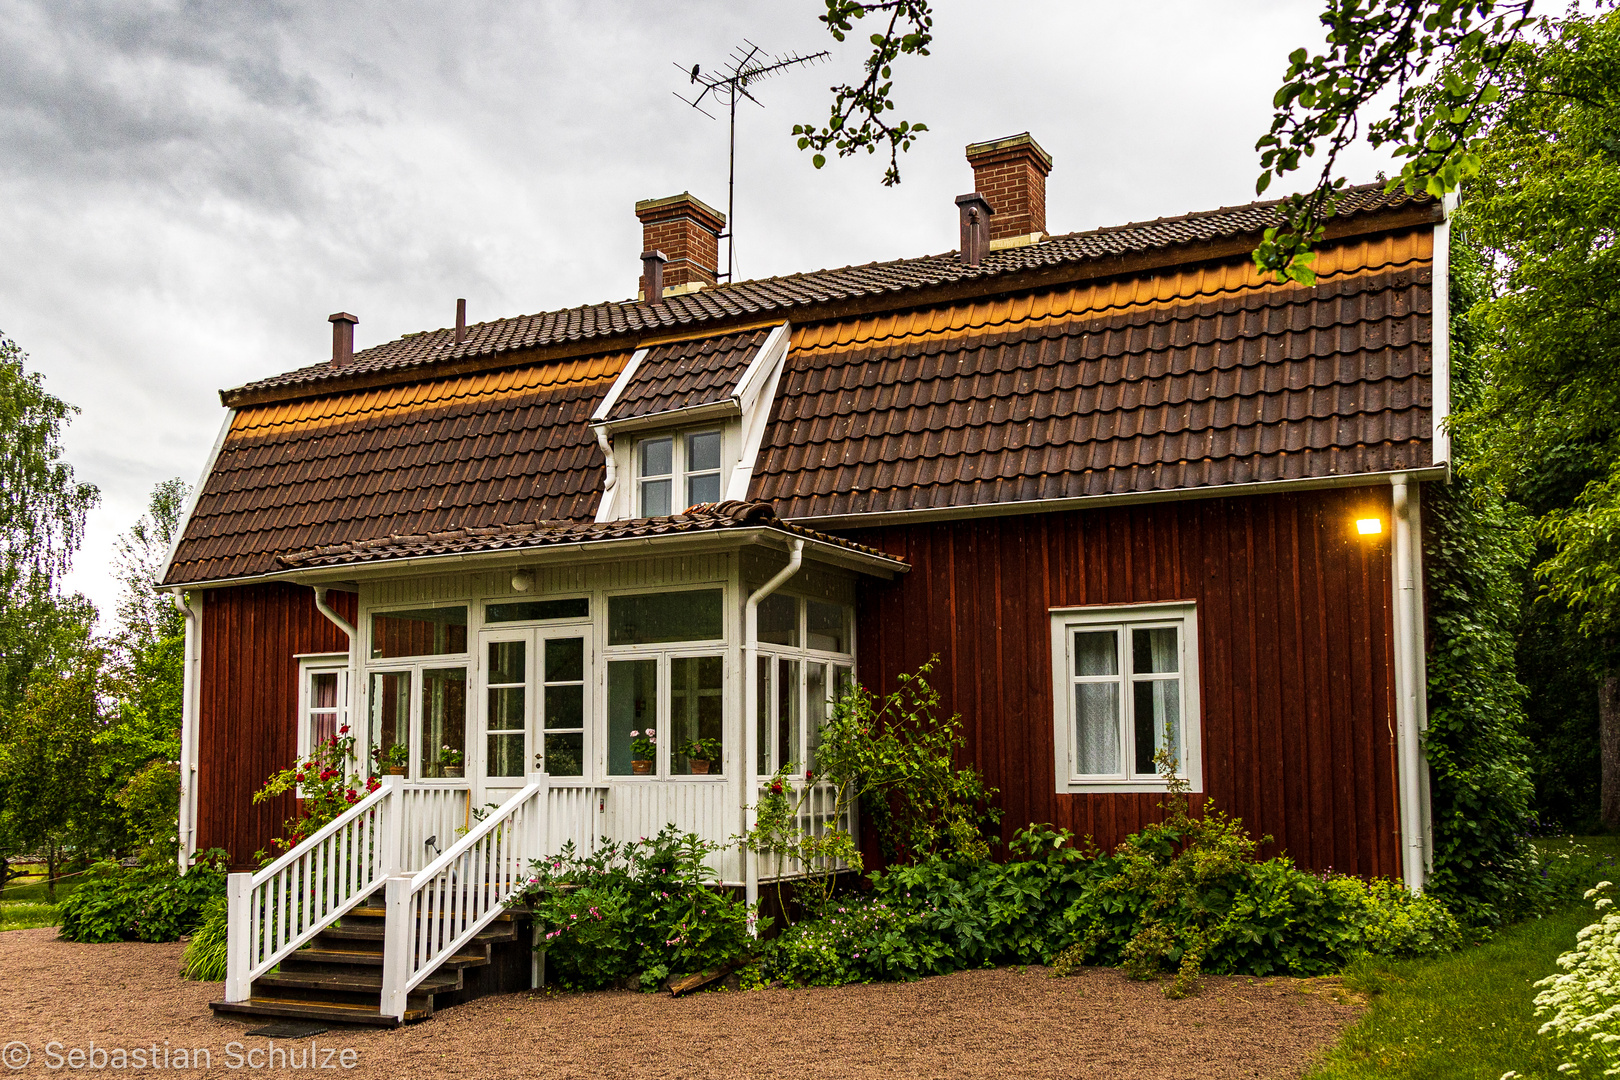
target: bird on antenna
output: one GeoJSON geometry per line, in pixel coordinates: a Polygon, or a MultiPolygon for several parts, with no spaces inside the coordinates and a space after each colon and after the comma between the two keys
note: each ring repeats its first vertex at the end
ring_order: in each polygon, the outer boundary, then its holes
{"type": "Polygon", "coordinates": [[[706,98],[712,98],[728,107],[730,122],[730,144],[728,177],[727,231],[723,236],[727,241],[727,269],[723,277],[729,282],[733,276],[735,219],[734,215],[736,126],[737,102],[744,98],[764,107],[747,88],[748,84],[770,77],[788,68],[816,63],[829,58],[827,50],[805,55],[794,53],[773,56],[765,53],[755,44],[745,38],[743,44],[733,48],[723,75],[704,75],[699,64],[692,65],[690,72],[678,62],[675,66],[689,75],[689,82],[704,88],[691,100],[676,92],[675,97],[712,119],[716,118],[703,107],[706,98]]]}

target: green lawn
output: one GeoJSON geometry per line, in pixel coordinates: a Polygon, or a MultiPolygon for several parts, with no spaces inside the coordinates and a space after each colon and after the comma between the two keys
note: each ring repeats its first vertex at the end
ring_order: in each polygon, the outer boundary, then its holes
{"type": "MultiPolygon", "coordinates": [[[[1574,945],[1576,932],[1597,919],[1590,904],[1575,904],[1544,917],[1509,926],[1488,942],[1445,957],[1414,961],[1361,960],[1346,973],[1347,986],[1369,996],[1369,1012],[1318,1064],[1307,1080],[1497,1080],[1510,1070],[1533,1080],[1554,1080],[1561,1060],[1551,1042],[1535,1034],[1541,1022],[1533,1016],[1534,982],[1556,972],[1555,959],[1574,945]]],[[[1614,861],[1620,854],[1620,837],[1555,838],[1536,842],[1546,858],[1568,853],[1586,863],[1585,877],[1620,880],[1614,861]]]]}
{"type": "MultiPolygon", "coordinates": [[[[0,892],[0,931],[59,925],[60,920],[56,907],[50,903],[41,867],[40,872],[15,879],[0,892]]],[[[73,892],[80,878],[74,877],[57,882],[56,899],[59,903],[73,892]]]]}

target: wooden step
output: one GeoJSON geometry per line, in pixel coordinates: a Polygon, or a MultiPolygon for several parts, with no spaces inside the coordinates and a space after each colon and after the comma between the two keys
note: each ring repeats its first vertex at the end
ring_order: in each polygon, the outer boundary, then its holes
{"type": "MultiPolygon", "coordinates": [[[[348,924],[326,928],[317,936],[317,940],[326,939],[333,941],[361,942],[374,941],[380,946],[386,933],[385,920],[370,920],[359,925],[348,924]]],[[[511,923],[487,926],[470,940],[477,942],[508,941],[517,939],[517,928],[511,923]]]]}
{"type": "MultiPolygon", "coordinates": [[[[262,976],[253,983],[254,991],[287,988],[365,993],[380,997],[383,982],[380,971],[373,969],[365,971],[345,971],[337,969],[280,972],[262,976]]],[[[433,993],[461,990],[465,982],[458,972],[436,972],[425,979],[412,993],[433,993]]]]}
{"type": "MultiPolygon", "coordinates": [[[[217,1014],[302,1018],[349,1024],[396,1028],[401,1023],[392,1017],[381,1014],[377,1004],[363,1005],[273,998],[254,996],[244,1002],[210,1001],[210,1008],[217,1014]]],[[[432,1014],[431,1008],[408,1009],[402,1023],[412,1023],[429,1018],[432,1014]]]]}
{"type": "MultiPolygon", "coordinates": [[[[381,967],[384,954],[379,950],[320,948],[307,947],[290,954],[288,958],[310,963],[371,966],[381,967]]],[[[445,959],[435,970],[456,970],[469,967],[487,966],[490,961],[486,950],[482,953],[457,953],[445,959]]]]}

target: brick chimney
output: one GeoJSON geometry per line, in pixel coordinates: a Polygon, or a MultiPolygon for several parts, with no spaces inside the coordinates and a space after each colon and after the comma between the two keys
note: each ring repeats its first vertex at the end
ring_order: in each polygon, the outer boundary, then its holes
{"type": "Polygon", "coordinates": [[[359,322],[357,317],[344,311],[328,316],[333,328],[333,353],[331,362],[334,367],[346,366],[353,358],[354,326],[359,322]]]}
{"type": "MultiPolygon", "coordinates": [[[[716,284],[718,271],[718,241],[726,223],[726,216],[685,192],[679,195],[656,199],[638,201],[635,205],[636,215],[643,225],[643,252],[661,252],[665,257],[661,278],[664,292],[687,292],[716,284]]],[[[645,273],[639,286],[640,294],[650,302],[659,298],[647,295],[645,273]]]]}
{"type": "Polygon", "coordinates": [[[997,249],[1035,242],[1046,235],[1046,178],[1052,167],[1052,157],[1027,133],[967,146],[966,157],[974,171],[974,190],[986,198],[993,211],[990,221],[990,245],[997,249]]]}

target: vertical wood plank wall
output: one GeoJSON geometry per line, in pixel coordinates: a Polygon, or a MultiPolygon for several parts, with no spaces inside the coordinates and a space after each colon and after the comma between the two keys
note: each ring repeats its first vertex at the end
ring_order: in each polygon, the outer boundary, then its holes
{"type": "MultiPolygon", "coordinates": [[[[266,847],[295,810],[291,795],[253,806],[251,796],[271,773],[292,764],[297,748],[298,654],[348,651],[346,637],[315,609],[311,588],[277,583],[204,591],[202,680],[199,718],[198,849],[225,848],[235,869],[254,869],[253,853],[266,847]]],[[[330,592],[329,603],[351,624],[356,617],[358,597],[353,593],[330,592]]]]}
{"type": "Polygon", "coordinates": [[[1178,502],[840,532],[908,560],[913,570],[894,583],[865,583],[858,609],[858,661],[863,684],[885,691],[937,652],[936,684],[946,710],[962,713],[970,757],[1001,792],[1004,836],[1031,822],[1052,822],[1110,847],[1161,813],[1156,794],[1069,795],[1055,792],[1049,608],[1191,599],[1198,602],[1204,792],[1217,808],[1240,817],[1256,837],[1274,835],[1262,854],[1285,852],[1306,868],[1398,877],[1398,817],[1393,776],[1393,652],[1387,487],[1178,502]],[[1381,514],[1384,534],[1358,538],[1354,518],[1381,514]]]}

